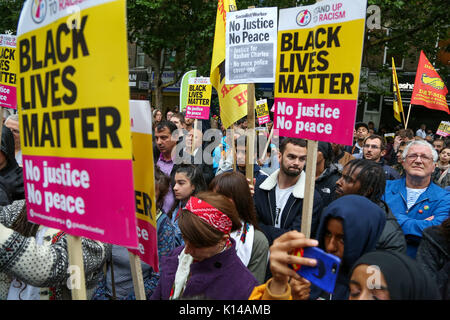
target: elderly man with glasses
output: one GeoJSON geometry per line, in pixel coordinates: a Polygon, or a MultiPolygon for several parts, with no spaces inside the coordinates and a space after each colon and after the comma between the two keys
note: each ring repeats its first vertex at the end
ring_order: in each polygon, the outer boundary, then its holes
{"type": "Polygon", "coordinates": [[[406,176],[401,179],[387,181],[385,193],[382,198],[388,205],[397,219],[405,235],[407,243],[407,252],[410,257],[415,258],[418,246],[421,240],[423,230],[428,227],[432,226],[439,225],[449,216],[450,208],[450,192],[446,191],[431,181],[431,175],[434,170],[438,156],[436,151],[427,141],[413,141],[407,145],[402,155],[404,169],[406,176]]]}

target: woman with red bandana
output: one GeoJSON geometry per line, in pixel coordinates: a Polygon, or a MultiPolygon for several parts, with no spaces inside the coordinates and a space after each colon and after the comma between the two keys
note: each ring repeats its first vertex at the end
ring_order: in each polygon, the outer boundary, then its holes
{"type": "Polygon", "coordinates": [[[239,216],[233,203],[223,195],[211,192],[202,192],[190,198],[183,209],[179,218],[179,227],[184,239],[185,245],[175,249],[167,256],[161,258],[160,278],[158,286],[152,296],[151,300],[189,298],[200,297],[204,299],[220,300],[247,299],[258,282],[236,254],[235,241],[230,237],[230,233],[240,228],[241,224],[239,216]]]}

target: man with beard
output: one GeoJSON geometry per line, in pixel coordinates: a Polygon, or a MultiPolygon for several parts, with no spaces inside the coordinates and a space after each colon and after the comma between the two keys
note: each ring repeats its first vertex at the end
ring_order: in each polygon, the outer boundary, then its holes
{"type": "MultiPolygon", "coordinates": [[[[280,145],[280,150],[278,158],[281,167],[265,179],[256,184],[254,196],[255,204],[259,222],[259,226],[266,236],[270,246],[274,240],[286,232],[292,230],[296,230],[300,231],[302,218],[302,211],[306,180],[306,175],[303,170],[306,162],[307,150],[307,143],[304,139],[289,138],[285,138],[280,145]]],[[[311,238],[315,237],[322,209],[322,200],[319,193],[315,190],[313,208],[311,228],[311,238]]]]}

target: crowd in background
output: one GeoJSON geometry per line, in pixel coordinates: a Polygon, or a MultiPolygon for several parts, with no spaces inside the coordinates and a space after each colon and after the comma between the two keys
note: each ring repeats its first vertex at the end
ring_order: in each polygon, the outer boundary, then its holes
{"type": "MultiPolygon", "coordinates": [[[[155,202],[157,206],[157,238],[159,262],[159,272],[142,262],[145,289],[147,300],[192,298],[230,300],[235,299],[367,300],[406,299],[450,299],[450,173],[450,139],[435,135],[422,124],[417,131],[399,128],[392,134],[375,128],[373,123],[356,122],[352,147],[324,142],[318,143],[310,238],[301,233],[303,204],[306,190],[309,186],[305,172],[308,145],[307,140],[270,135],[273,123],[269,123],[256,136],[253,172],[254,181],[246,179],[248,119],[244,118],[233,125],[233,130],[225,130],[220,122],[189,119],[183,113],[169,110],[164,114],[156,108],[153,114],[153,154],[155,165],[155,202]],[[293,255],[295,248],[317,247],[341,260],[333,292],[324,291],[294,271],[292,265],[316,266],[317,261],[293,255]],[[204,140],[208,129],[220,130],[220,139],[204,140]],[[379,277],[375,285],[369,285],[373,265],[378,267],[379,277]],[[211,160],[205,162],[205,149],[211,160]],[[213,141],[215,148],[207,148],[213,141]]],[[[67,234],[61,231],[33,224],[27,220],[18,121],[14,115],[5,121],[2,130],[0,167],[0,299],[70,299],[70,291],[67,287],[68,272],[67,234]]],[[[83,238],[82,242],[88,298],[101,300],[118,299],[135,299],[127,248],[83,238]]]]}

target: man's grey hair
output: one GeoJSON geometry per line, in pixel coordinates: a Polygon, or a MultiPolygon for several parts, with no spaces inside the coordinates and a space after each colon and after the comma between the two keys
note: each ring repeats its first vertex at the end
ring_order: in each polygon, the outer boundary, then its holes
{"type": "Polygon", "coordinates": [[[416,145],[420,145],[425,146],[429,148],[432,154],[434,164],[435,163],[436,163],[438,159],[438,154],[434,147],[431,144],[424,140],[414,140],[416,141],[409,142],[406,146],[402,154],[402,159],[405,160],[409,150],[411,146],[416,145]]]}
{"type": "Polygon", "coordinates": [[[16,114],[12,114],[7,117],[5,121],[10,120],[16,121],[19,122],[19,118],[17,112],[16,114]]]}

